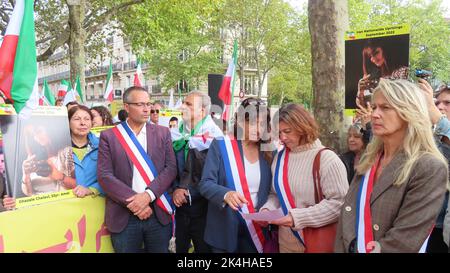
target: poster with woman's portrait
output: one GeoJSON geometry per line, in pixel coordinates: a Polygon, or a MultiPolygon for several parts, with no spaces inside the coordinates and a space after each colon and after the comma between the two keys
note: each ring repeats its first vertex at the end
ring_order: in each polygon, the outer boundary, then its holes
{"type": "Polygon", "coordinates": [[[3,138],[3,148],[8,188],[10,196],[17,198],[33,196],[39,194],[55,192],[71,189],[75,186],[75,173],[74,162],[72,156],[71,142],[68,118],[66,109],[61,107],[40,107],[32,112],[32,116],[27,119],[19,118],[17,114],[7,115],[0,115],[1,130],[3,138]]]}
{"type": "Polygon", "coordinates": [[[399,79],[407,79],[408,75],[409,59],[409,44],[410,40],[409,33],[409,27],[406,25],[398,25],[400,26],[383,27],[372,29],[353,31],[346,32],[345,49],[345,109],[356,109],[356,98],[363,105],[370,101],[373,90],[377,85],[380,78],[399,79]]]}

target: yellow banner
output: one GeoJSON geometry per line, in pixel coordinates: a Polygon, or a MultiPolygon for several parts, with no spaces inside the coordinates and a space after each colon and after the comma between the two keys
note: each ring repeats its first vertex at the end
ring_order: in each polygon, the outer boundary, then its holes
{"type": "Polygon", "coordinates": [[[8,104],[0,104],[0,115],[16,115],[16,112],[13,106],[14,105],[8,104]]]}
{"type": "Polygon", "coordinates": [[[110,107],[111,107],[110,111],[112,116],[115,117],[122,108],[123,110],[123,101],[121,100],[115,100],[111,103],[110,107]]]}
{"type": "Polygon", "coordinates": [[[91,132],[97,136],[98,137],[99,137],[101,132],[108,129],[115,127],[113,126],[102,126],[98,127],[95,127],[91,128],[90,132],[91,132]]]}
{"type": "Polygon", "coordinates": [[[20,198],[16,199],[16,208],[21,208],[29,206],[44,204],[45,203],[57,201],[64,200],[72,198],[76,198],[76,197],[72,190],[65,190],[67,191],[54,192],[42,194],[40,194],[29,197],[20,198]]]}
{"type": "Polygon", "coordinates": [[[110,235],[104,224],[105,199],[99,196],[95,197],[89,196],[84,198],[75,198],[0,213],[0,253],[20,253],[24,252],[45,253],[64,253],[68,252],[95,253],[109,253],[113,252],[110,235]]]}
{"type": "Polygon", "coordinates": [[[182,116],[182,112],[178,110],[177,110],[163,109],[165,110],[161,110],[159,116],[162,117],[170,117],[174,116],[178,118],[181,118],[182,116]]]}
{"type": "Polygon", "coordinates": [[[356,109],[344,109],[344,116],[353,117],[356,115],[356,109]]]}
{"type": "Polygon", "coordinates": [[[398,26],[377,27],[379,28],[361,30],[351,31],[347,31],[345,35],[345,40],[353,40],[373,38],[400,35],[405,34],[409,34],[410,32],[410,26],[408,25],[396,25],[398,26]]]}

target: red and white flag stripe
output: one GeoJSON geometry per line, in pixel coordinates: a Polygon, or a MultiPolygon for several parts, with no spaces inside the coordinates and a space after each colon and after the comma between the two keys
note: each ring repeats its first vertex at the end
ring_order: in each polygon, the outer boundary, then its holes
{"type": "MultiPolygon", "coordinates": [[[[372,192],[375,179],[376,172],[378,168],[381,158],[379,155],[376,162],[366,173],[362,178],[358,194],[357,205],[357,231],[356,229],[357,237],[357,249],[358,253],[370,253],[374,251],[379,251],[382,246],[378,246],[374,240],[370,202],[372,192]]],[[[430,235],[429,235],[424,242],[419,251],[419,253],[425,253],[428,242],[430,235]]],[[[431,235],[432,228],[430,232],[431,235]]]]}
{"type": "MultiPolygon", "coordinates": [[[[113,130],[118,139],[121,143],[127,154],[130,158],[134,165],[138,170],[139,175],[142,177],[142,183],[143,184],[139,185],[141,192],[144,192],[146,187],[149,186],[156,176],[155,175],[149,166],[141,153],[135,144],[122,124],[118,124],[113,130]]],[[[157,197],[156,204],[169,214],[173,213],[172,207],[167,197],[164,194],[159,197],[157,197]]]]}
{"type": "MultiPolygon", "coordinates": [[[[228,158],[227,162],[224,161],[224,163],[230,166],[232,178],[231,180],[234,185],[236,191],[244,196],[248,202],[248,205],[244,204],[241,209],[243,213],[247,214],[251,213],[255,213],[255,207],[252,200],[241,156],[236,139],[231,140],[229,136],[224,136],[224,139],[223,139],[228,158]]],[[[250,220],[245,220],[248,229],[254,244],[259,253],[263,253],[264,237],[261,227],[250,220]]]]}

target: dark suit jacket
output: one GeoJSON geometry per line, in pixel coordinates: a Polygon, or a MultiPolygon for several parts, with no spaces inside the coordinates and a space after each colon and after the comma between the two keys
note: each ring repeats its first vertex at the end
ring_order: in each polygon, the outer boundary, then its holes
{"type": "MultiPolygon", "coordinates": [[[[127,207],[126,199],[136,194],[132,189],[132,185],[133,165],[111,129],[105,131],[101,133],[98,155],[98,161],[97,170],[99,183],[104,190],[106,195],[106,204],[105,219],[108,229],[112,232],[117,233],[123,230],[128,223],[129,216],[133,214],[127,207]]],[[[169,188],[177,173],[175,156],[173,151],[171,137],[168,128],[151,124],[146,124],[147,142],[147,152],[152,160],[158,173],[158,175],[150,186],[151,191],[159,198],[169,188]]],[[[171,222],[171,217],[155,204],[152,208],[155,215],[161,224],[165,225],[171,222]]]]}
{"type": "MultiPolygon", "coordinates": [[[[394,176],[406,160],[406,155],[400,151],[385,168],[374,186],[370,201],[372,218],[372,228],[375,241],[379,243],[381,252],[406,252],[417,253],[430,233],[435,222],[442,205],[448,179],[447,169],[444,163],[430,155],[423,155],[415,164],[407,181],[398,187],[393,185],[394,176]]],[[[356,205],[358,192],[362,177],[357,174],[351,184],[341,211],[335,245],[335,252],[349,252],[352,241],[356,239],[356,205]]]]}
{"type": "MultiPolygon", "coordinates": [[[[220,150],[219,141],[223,141],[223,139],[215,139],[211,145],[206,159],[206,163],[203,172],[202,178],[198,186],[200,193],[209,201],[208,205],[207,220],[204,238],[207,243],[212,246],[230,252],[235,252],[238,244],[238,236],[239,222],[238,213],[233,210],[228,206],[224,206],[224,197],[227,192],[231,191],[226,185],[226,175],[224,166],[223,157],[220,150]]],[[[271,172],[270,167],[264,157],[262,152],[259,156],[261,179],[258,195],[258,201],[255,209],[258,211],[260,207],[266,203],[271,184],[271,172]]],[[[243,155],[241,143],[239,140],[238,144],[241,155],[243,155]]]]}

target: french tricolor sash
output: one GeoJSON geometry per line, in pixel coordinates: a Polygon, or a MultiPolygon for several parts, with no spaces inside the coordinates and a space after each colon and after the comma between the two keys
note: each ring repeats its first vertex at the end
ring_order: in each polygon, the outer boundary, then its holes
{"type": "MultiPolygon", "coordinates": [[[[358,193],[356,207],[356,225],[357,245],[357,249],[358,253],[371,253],[374,249],[375,245],[372,227],[372,221],[370,203],[371,196],[376,173],[380,163],[381,157],[382,156],[378,156],[376,162],[366,173],[362,178],[361,181],[358,193]]],[[[426,249],[428,243],[429,235],[420,249],[418,253],[424,253],[426,249]]]]}
{"type": "MultiPolygon", "coordinates": [[[[249,203],[244,205],[241,209],[243,213],[256,213],[255,208],[252,201],[241,155],[238,145],[237,140],[231,138],[227,136],[223,136],[223,141],[219,141],[219,144],[223,158],[226,175],[227,179],[226,178],[227,187],[243,195],[249,203]]],[[[247,227],[255,247],[259,253],[263,252],[264,239],[265,240],[261,227],[250,220],[239,219],[244,220],[247,227]]]]}
{"type": "MultiPolygon", "coordinates": [[[[281,205],[283,211],[286,216],[290,210],[296,208],[295,201],[289,186],[288,173],[289,149],[285,148],[279,152],[275,171],[274,180],[274,186],[281,205]]],[[[295,237],[299,240],[302,245],[304,245],[303,235],[301,231],[295,231],[291,229],[295,237]]]]}
{"type": "MultiPolygon", "coordinates": [[[[157,171],[150,157],[143,148],[132,131],[128,126],[126,122],[122,122],[112,129],[117,138],[124,149],[126,153],[133,163],[142,179],[146,183],[146,187],[150,185],[153,180],[158,176],[157,171]]],[[[173,213],[173,209],[171,199],[169,195],[166,192],[155,200],[156,204],[164,211],[169,214],[169,215],[173,213]]]]}

